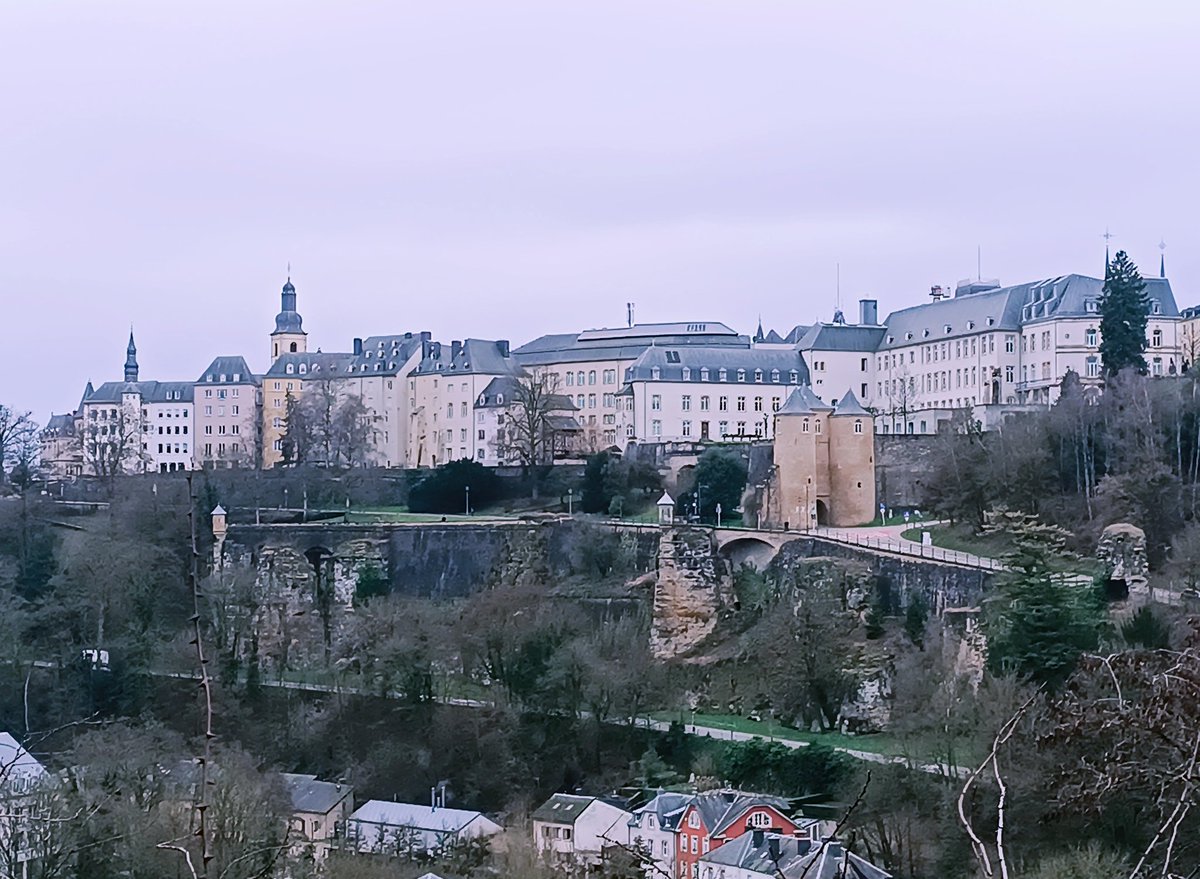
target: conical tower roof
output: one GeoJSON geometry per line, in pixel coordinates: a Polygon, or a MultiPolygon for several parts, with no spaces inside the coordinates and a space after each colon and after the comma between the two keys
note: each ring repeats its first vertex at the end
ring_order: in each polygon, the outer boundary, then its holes
{"type": "Polygon", "coordinates": [[[852,391],[848,391],[834,408],[833,416],[850,416],[865,417],[871,415],[861,404],[852,391]]]}

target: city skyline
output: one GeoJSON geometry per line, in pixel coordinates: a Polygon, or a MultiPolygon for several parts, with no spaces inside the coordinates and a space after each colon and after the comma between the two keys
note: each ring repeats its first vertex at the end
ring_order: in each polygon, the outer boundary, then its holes
{"type": "Polygon", "coordinates": [[[525,3],[505,9],[274,6],[165,12],[131,3],[116,14],[79,5],[8,10],[12,43],[0,65],[10,81],[38,84],[0,97],[8,120],[0,227],[0,297],[15,326],[0,351],[4,375],[23,375],[5,399],[40,419],[75,408],[84,383],[118,379],[129,323],[134,323],[144,376],[192,382],[217,355],[240,355],[265,372],[264,343],[290,261],[312,347],[345,351],[355,335],[430,330],[436,339],[508,338],[516,345],[543,333],[622,325],[631,300],[640,322],[705,319],[752,334],[757,320],[778,329],[832,318],[838,275],[846,314],[861,295],[879,299],[881,315],[927,300],[930,286],[975,276],[981,246],[983,275],[1010,284],[1070,273],[1101,274],[1106,226],[1148,277],[1158,275],[1159,241],[1165,238],[1167,271],[1181,306],[1193,305],[1199,268],[1188,213],[1198,182],[1187,148],[1200,131],[1186,108],[1200,14],[1172,4],[1151,4],[1132,19],[1080,4],[960,10],[950,3],[901,11],[874,4],[818,11],[743,4],[735,11],[689,4],[606,5],[603,11],[525,3]]]}

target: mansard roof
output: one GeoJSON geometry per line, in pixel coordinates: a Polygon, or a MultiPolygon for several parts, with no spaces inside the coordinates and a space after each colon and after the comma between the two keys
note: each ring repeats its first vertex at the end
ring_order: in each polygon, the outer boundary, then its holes
{"type": "Polygon", "coordinates": [[[521,366],[508,353],[508,342],[467,338],[456,351],[453,345],[435,342],[429,343],[423,357],[410,375],[440,374],[445,375],[468,375],[472,374],[495,375],[515,374],[521,366]]]}
{"type": "Polygon", "coordinates": [[[255,376],[243,357],[239,356],[218,356],[210,364],[201,376],[197,379],[197,383],[211,384],[216,383],[236,383],[257,384],[261,383],[259,377],[255,376]]]}
{"type": "Polygon", "coordinates": [[[409,332],[402,334],[371,336],[361,341],[361,353],[353,356],[353,360],[348,367],[349,372],[356,375],[364,374],[397,375],[403,370],[412,357],[431,336],[428,332],[413,333],[409,332]]]}
{"type": "Polygon", "coordinates": [[[308,380],[321,379],[334,379],[347,378],[350,374],[349,366],[356,361],[356,356],[351,353],[342,352],[328,353],[318,352],[308,352],[284,353],[278,357],[263,378],[276,378],[300,376],[308,380]]]}
{"type": "MultiPolygon", "coordinates": [[[[509,405],[516,401],[519,390],[519,377],[508,375],[494,377],[479,396],[473,407],[477,409],[496,408],[509,405]]],[[[573,412],[579,410],[570,395],[553,393],[547,396],[546,412],[573,412]]]]}
{"type": "Polygon", "coordinates": [[[809,383],[809,371],[803,355],[795,349],[739,348],[724,346],[650,346],[626,370],[624,381],[702,382],[701,370],[708,369],[708,382],[719,382],[720,369],[726,370],[726,382],[735,383],[738,370],[744,370],[747,378],[740,384],[772,384],[776,385],[805,384],[809,383]],[[756,383],[753,378],[756,370],[762,370],[763,380],[756,383]],[[684,378],[684,369],[688,370],[688,377],[684,378]],[[771,378],[777,371],[779,377],[771,378]]]}
{"type": "Polygon", "coordinates": [[[143,403],[193,402],[193,382],[173,382],[141,381],[139,382],[105,382],[83,399],[82,403],[91,404],[120,403],[124,394],[131,393],[139,395],[143,403]]]}
{"type": "Polygon", "coordinates": [[[877,350],[880,342],[886,334],[886,328],[879,326],[869,326],[849,324],[832,324],[818,323],[808,329],[796,344],[803,351],[815,350],[820,351],[873,352],[877,350]]]}
{"type": "Polygon", "coordinates": [[[517,348],[512,353],[523,364],[528,365],[605,360],[634,360],[650,346],[676,347],[693,346],[723,346],[750,348],[749,336],[740,335],[721,322],[695,322],[636,324],[631,327],[589,330],[578,333],[543,335],[517,348]]]}

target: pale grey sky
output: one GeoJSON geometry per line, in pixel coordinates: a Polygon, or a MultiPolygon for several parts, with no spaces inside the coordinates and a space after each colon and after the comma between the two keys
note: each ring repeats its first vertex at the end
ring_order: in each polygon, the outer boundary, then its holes
{"type": "Polygon", "coordinates": [[[353,336],[429,329],[438,338],[508,338],[517,344],[539,334],[623,323],[625,301],[636,301],[638,320],[718,319],[749,333],[758,317],[778,328],[831,317],[838,262],[848,313],[859,295],[876,296],[884,313],[925,300],[930,287],[976,274],[976,245],[982,245],[984,274],[1012,283],[1065,273],[1102,272],[1105,225],[1147,273],[1157,273],[1159,237],[1166,238],[1168,272],[1181,305],[1200,303],[1198,251],[1200,7],[1190,2],[874,2],[563,2],[124,2],[7,0],[0,9],[0,399],[44,418],[75,406],[85,382],[119,379],[129,324],[135,324],[143,378],[196,379],[214,354],[242,354],[260,370],[289,260],[311,348],[346,351],[353,336]]]}

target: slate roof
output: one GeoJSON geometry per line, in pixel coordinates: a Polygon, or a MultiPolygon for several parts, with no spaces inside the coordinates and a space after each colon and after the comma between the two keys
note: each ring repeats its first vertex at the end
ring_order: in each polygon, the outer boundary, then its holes
{"type": "Polygon", "coordinates": [[[787,802],[784,798],[726,790],[707,792],[695,795],[693,803],[700,813],[705,827],[711,836],[718,835],[747,811],[762,806],[770,806],[786,816],[788,809],[787,802]]]}
{"type": "Polygon", "coordinates": [[[532,813],[531,819],[535,821],[572,825],[596,798],[562,793],[556,793],[548,800],[532,813]]]}
{"type": "Polygon", "coordinates": [[[769,344],[798,344],[805,334],[809,332],[812,327],[804,325],[796,325],[785,335],[780,335],[777,331],[773,329],[768,332],[763,341],[769,344]]]}
{"type": "Polygon", "coordinates": [[[610,360],[634,360],[651,345],[681,347],[697,345],[742,348],[750,348],[750,337],[738,334],[723,323],[715,322],[636,324],[632,327],[591,330],[576,334],[550,334],[539,337],[515,349],[513,354],[523,365],[610,360]]]}
{"type": "Polygon", "coordinates": [[[520,367],[513,357],[504,355],[503,350],[507,348],[507,342],[475,339],[466,339],[456,353],[453,345],[442,343],[430,343],[420,362],[410,374],[415,375],[435,374],[452,375],[486,374],[495,375],[515,374],[520,367]]]}
{"type": "Polygon", "coordinates": [[[356,360],[355,354],[347,353],[325,353],[318,351],[311,352],[284,353],[277,358],[263,378],[299,377],[306,380],[346,378],[351,374],[349,368],[356,360]],[[293,368],[288,373],[288,366],[293,368]]]}
{"type": "Polygon", "coordinates": [[[243,357],[239,356],[217,356],[197,380],[197,383],[238,383],[259,384],[260,380],[252,371],[243,357]]]}
{"type": "Polygon", "coordinates": [[[875,352],[887,332],[884,327],[843,324],[828,324],[820,323],[810,328],[796,344],[802,351],[809,350],[859,352],[875,352]]]}
{"type": "Polygon", "coordinates": [[[73,436],[75,433],[75,417],[70,414],[60,414],[51,416],[42,432],[44,436],[73,436]]]}
{"type": "MultiPolygon", "coordinates": [[[[692,801],[696,795],[661,791],[646,804],[637,810],[628,822],[630,826],[638,826],[640,815],[649,812],[655,814],[659,827],[665,830],[673,831],[678,827],[678,823],[687,807],[692,801]]],[[[674,501],[665,493],[664,500],[673,505],[674,501]]]]}
{"type": "MultiPolygon", "coordinates": [[[[516,400],[519,388],[517,376],[497,376],[491,380],[474,404],[474,408],[496,408],[510,404],[516,400]]],[[[579,410],[570,395],[562,394],[550,394],[547,399],[547,411],[560,412],[572,412],[579,410]]]]}
{"type": "Polygon", "coordinates": [[[320,814],[327,814],[351,792],[350,788],[340,784],[317,780],[315,775],[281,773],[282,777],[290,795],[293,811],[320,814]]]}
{"type": "MultiPolygon", "coordinates": [[[[1076,274],[1071,274],[1012,286],[982,289],[985,285],[960,286],[955,296],[894,312],[886,318],[881,350],[926,342],[934,342],[986,331],[990,328],[1000,331],[1017,332],[1022,325],[1052,318],[1099,316],[1098,312],[1088,310],[1088,302],[1098,303],[1103,289],[1103,280],[1076,274]]],[[[1147,278],[1145,291],[1151,302],[1158,305],[1158,316],[1177,317],[1179,312],[1169,281],[1164,278],[1147,278]]]]}
{"type": "Polygon", "coordinates": [[[929,302],[891,313],[884,321],[886,329],[878,349],[883,350],[926,342],[932,343],[985,331],[990,328],[999,331],[1016,332],[1020,327],[1021,308],[1028,285],[1019,285],[929,302]]]}
{"type": "Polygon", "coordinates": [[[870,414],[861,404],[855,395],[851,391],[847,391],[846,395],[835,405],[833,415],[859,416],[868,417],[870,414]]]}
{"type": "Polygon", "coordinates": [[[378,800],[370,800],[357,809],[350,817],[351,821],[395,827],[401,827],[440,832],[458,832],[472,822],[480,818],[497,828],[502,829],[477,811],[441,807],[433,808],[429,806],[378,800]]]}
{"type": "Polygon", "coordinates": [[[824,402],[806,385],[801,385],[792,392],[782,406],[775,415],[813,415],[820,411],[828,412],[836,408],[824,402]]]}
{"type": "Polygon", "coordinates": [[[430,340],[430,332],[413,333],[408,332],[403,334],[372,336],[361,340],[361,354],[356,355],[348,368],[351,373],[362,374],[398,375],[415,353],[430,340]]]}
{"type": "Polygon", "coordinates": [[[855,879],[892,879],[890,874],[852,853],[847,852],[837,842],[830,842],[824,846],[794,837],[771,833],[765,833],[759,836],[752,832],[747,832],[704,855],[700,860],[706,864],[734,867],[771,877],[787,879],[855,879]],[[776,847],[777,855],[772,853],[772,844],[776,847]]]}
{"type": "Polygon", "coordinates": [[[654,380],[672,382],[683,382],[683,368],[690,369],[688,381],[701,382],[701,368],[709,369],[709,382],[719,381],[719,369],[727,369],[727,382],[733,384],[767,384],[784,385],[791,384],[791,372],[796,371],[798,384],[809,384],[809,369],[800,351],[783,349],[739,348],[720,346],[697,346],[691,347],[653,346],[646,349],[626,371],[625,382],[654,380]],[[740,383],[735,380],[738,368],[746,370],[746,381],[740,383]],[[753,382],[754,369],[761,369],[764,374],[762,382],[753,382]],[[771,381],[772,370],[779,370],[779,380],[771,381]],[[659,369],[659,378],[653,379],[654,368],[659,369]]]}
{"type": "Polygon", "coordinates": [[[120,403],[123,394],[131,391],[139,393],[144,403],[186,402],[191,404],[194,395],[192,382],[163,382],[153,381],[125,382],[107,382],[94,389],[90,395],[85,395],[82,403],[94,404],[105,403],[120,403]],[[179,396],[169,396],[175,394],[179,396]]]}

